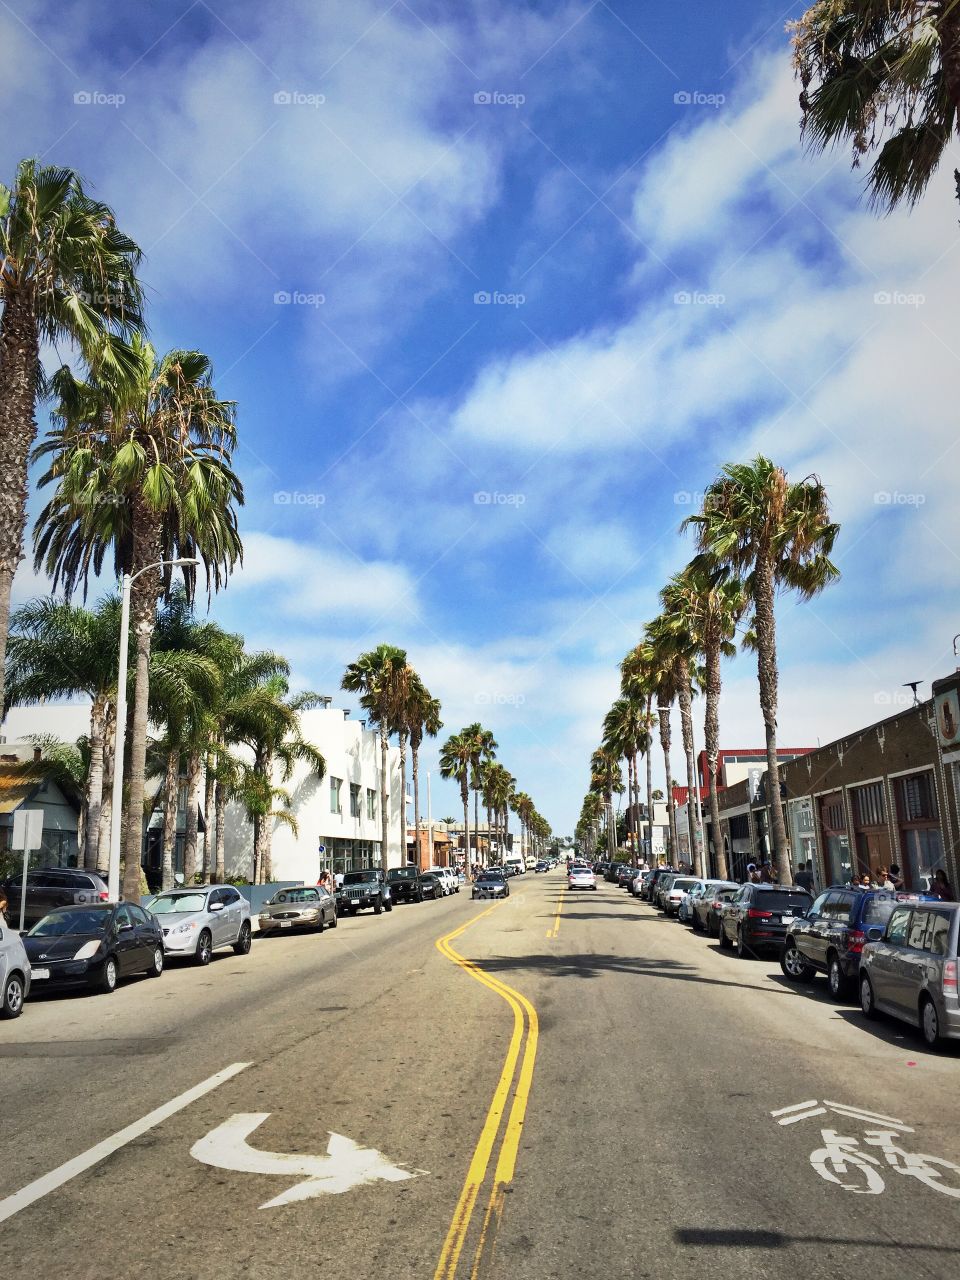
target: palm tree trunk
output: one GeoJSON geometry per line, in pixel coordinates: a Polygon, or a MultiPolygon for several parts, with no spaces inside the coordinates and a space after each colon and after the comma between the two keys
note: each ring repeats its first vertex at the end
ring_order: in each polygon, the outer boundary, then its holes
{"type": "Polygon", "coordinates": [[[102,875],[108,874],[109,847],[111,828],[113,775],[116,738],[116,705],[111,701],[108,705],[104,721],[104,774],[97,846],[98,850],[96,871],[102,875]]]}
{"type": "Polygon", "coordinates": [[[728,879],[728,868],[719,815],[719,803],[716,787],[716,776],[719,753],[719,733],[718,710],[721,687],[721,655],[719,641],[710,636],[705,647],[706,680],[704,733],[708,772],[707,792],[716,862],[716,871],[719,879],[724,880],[728,879]]]}
{"type": "Polygon", "coordinates": [[[610,860],[614,860],[617,849],[615,822],[613,807],[613,791],[607,791],[604,796],[606,810],[607,844],[607,849],[610,860]]]}
{"type": "Polygon", "coordinates": [[[757,557],[754,573],[754,598],[760,696],[765,732],[767,764],[767,800],[771,817],[771,832],[773,840],[772,860],[777,882],[787,882],[789,878],[786,829],[781,798],[777,744],[778,673],[776,647],[774,589],[772,556],[768,551],[761,551],[757,557]]]}
{"type": "Polygon", "coordinates": [[[5,297],[0,327],[0,708],[4,699],[5,659],[8,633],[12,582],[21,558],[26,511],[28,457],[36,435],[35,402],[39,361],[39,342],[35,305],[29,292],[12,291],[5,297]]]}
{"type": "Polygon", "coordinates": [[[684,672],[678,686],[678,702],[680,710],[682,740],[686,762],[687,784],[687,821],[690,844],[690,858],[694,873],[698,877],[703,875],[702,851],[700,833],[697,821],[696,780],[693,733],[691,686],[689,676],[684,672]]]}
{"type": "Polygon", "coordinates": [[[508,851],[509,835],[509,804],[505,804],[502,813],[502,840],[500,854],[501,864],[508,851]]]}
{"type": "Polygon", "coordinates": [[[678,843],[676,817],[673,801],[672,790],[672,775],[670,753],[671,744],[670,705],[664,705],[658,701],[659,732],[666,776],[666,790],[670,843],[670,861],[675,864],[678,853],[678,843]]]}
{"type": "Polygon", "coordinates": [[[254,885],[261,883],[261,870],[259,858],[261,848],[260,835],[260,830],[263,823],[263,819],[259,814],[255,814],[253,820],[253,842],[252,861],[251,880],[254,885]]]}
{"type": "MultiPolygon", "coordinates": [[[[261,883],[271,883],[273,878],[272,857],[272,838],[274,827],[274,821],[270,812],[262,816],[257,833],[258,846],[257,853],[257,862],[260,871],[261,883]]],[[[267,750],[262,760],[262,769],[269,785],[272,785],[275,758],[272,750],[267,750]]]]}
{"type": "Polygon", "coordinates": [[[100,825],[104,780],[104,725],[106,714],[106,699],[99,696],[94,698],[91,710],[89,747],[90,757],[86,788],[85,837],[83,867],[89,871],[96,871],[99,857],[100,825]]]}
{"type": "Polygon", "coordinates": [[[476,862],[480,862],[479,815],[479,789],[474,790],[474,839],[476,847],[476,862]]]}
{"type": "Polygon", "coordinates": [[[162,868],[161,887],[164,892],[170,890],[174,884],[174,852],[175,848],[179,790],[180,755],[178,750],[174,749],[168,752],[164,786],[164,803],[162,845],[162,868]]]}
{"type": "Polygon", "coordinates": [[[384,724],[381,724],[380,731],[381,760],[381,867],[385,872],[388,867],[389,812],[388,777],[387,773],[388,759],[388,732],[384,724]]]}
{"type": "Polygon", "coordinates": [[[199,751],[194,750],[189,753],[187,760],[187,792],[184,849],[184,884],[192,884],[196,877],[198,856],[198,819],[202,782],[202,757],[199,751]]]}
{"type": "Polygon", "coordinates": [[[469,878],[471,865],[470,852],[469,825],[469,792],[468,783],[461,783],[461,795],[464,813],[465,873],[469,878]]]}
{"type": "Polygon", "coordinates": [[[204,882],[211,880],[214,860],[214,846],[215,762],[215,753],[211,751],[207,753],[205,765],[205,781],[203,814],[205,826],[202,865],[204,882]]]}
{"type": "Polygon", "coordinates": [[[422,869],[422,865],[420,841],[420,813],[419,790],[419,752],[417,746],[412,746],[413,801],[414,807],[415,847],[415,857],[417,866],[422,869]]]}
{"type": "Polygon", "coordinates": [[[214,881],[222,884],[225,874],[225,820],[227,801],[227,787],[218,780],[215,785],[215,800],[216,824],[214,881]]]}
{"type": "Polygon", "coordinates": [[[128,780],[128,794],[126,806],[126,828],[124,836],[124,866],[122,895],[125,901],[139,902],[143,837],[145,776],[148,722],[149,668],[152,633],[152,622],[138,621],[136,631],[136,670],[128,780]]]}
{"type": "Polygon", "coordinates": [[[647,832],[649,843],[647,853],[648,860],[652,865],[653,857],[653,779],[652,752],[652,695],[648,694],[646,703],[647,725],[646,768],[646,782],[648,815],[647,832]]]}

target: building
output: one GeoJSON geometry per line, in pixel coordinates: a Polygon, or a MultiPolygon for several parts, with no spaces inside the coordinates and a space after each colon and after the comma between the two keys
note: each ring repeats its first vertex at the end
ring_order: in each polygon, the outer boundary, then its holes
{"type": "MultiPolygon", "coordinates": [[[[321,751],[327,767],[321,780],[304,763],[298,763],[290,780],[282,785],[290,797],[289,809],[297,828],[275,820],[272,842],[273,879],[315,884],[324,869],[339,873],[366,866],[399,866],[405,862],[403,832],[406,825],[402,815],[399,749],[391,747],[388,753],[389,838],[384,857],[380,813],[380,736],[342,708],[324,707],[301,712],[301,735],[321,751]]],[[[239,804],[228,805],[225,827],[225,871],[228,877],[250,877],[253,863],[253,830],[239,804]]]]}
{"type": "Polygon", "coordinates": [[[424,819],[420,824],[419,839],[420,837],[419,856],[416,849],[416,829],[414,825],[409,825],[407,831],[407,861],[419,866],[421,871],[432,865],[441,867],[456,866],[453,833],[446,823],[434,820],[432,824],[432,842],[430,826],[424,819]]]}
{"type": "Polygon", "coordinates": [[[78,866],[81,799],[79,791],[68,779],[51,777],[44,767],[40,749],[30,744],[9,743],[4,745],[0,754],[0,859],[14,870],[18,861],[22,866],[22,853],[11,849],[14,815],[19,809],[39,810],[43,813],[42,846],[31,856],[31,865],[78,866]]]}

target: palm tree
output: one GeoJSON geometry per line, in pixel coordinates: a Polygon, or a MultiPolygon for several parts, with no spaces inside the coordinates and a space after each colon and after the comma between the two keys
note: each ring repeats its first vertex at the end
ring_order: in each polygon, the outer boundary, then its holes
{"type": "Polygon", "coordinates": [[[35,404],[43,380],[40,357],[42,341],[75,343],[88,366],[121,373],[126,364],[123,344],[104,339],[129,335],[141,328],[142,291],[135,275],[142,255],[136,244],[117,229],[112,209],[88,196],[78,175],[72,170],[40,165],[34,159],[20,162],[11,190],[0,185],[0,523],[0,704],[3,700],[3,680],[12,580],[22,555],[26,510],[28,460],[36,434],[35,404]]]}
{"type": "Polygon", "coordinates": [[[469,828],[469,787],[474,749],[474,741],[468,730],[464,729],[448,738],[441,748],[439,766],[441,776],[446,779],[454,780],[459,784],[463,808],[464,826],[465,868],[469,875],[470,861],[469,828]]]}
{"type": "Polygon", "coordinates": [[[497,831],[497,842],[501,856],[506,849],[508,834],[508,813],[514,791],[515,779],[503,765],[497,762],[489,762],[484,770],[483,781],[484,800],[492,819],[490,830],[491,836],[487,848],[492,851],[492,834],[495,827],[497,831]]]}
{"type": "MultiPolygon", "coordinates": [[[[395,646],[382,644],[375,649],[364,653],[347,667],[341,683],[343,689],[361,694],[361,703],[372,723],[379,728],[381,752],[381,865],[385,870],[388,865],[389,833],[388,756],[389,738],[399,722],[413,672],[407,661],[407,652],[395,646]]],[[[405,847],[405,798],[401,797],[401,815],[403,829],[400,846],[405,847]]]]}
{"type": "Polygon", "coordinates": [[[866,181],[873,205],[887,212],[901,202],[915,205],[931,180],[960,123],[960,6],[950,0],[828,0],[816,0],[796,23],[792,23],[795,68],[802,84],[803,133],[814,151],[847,142],[852,146],[855,168],[865,154],[878,151],[866,181]]]}
{"type": "Polygon", "coordinates": [[[120,621],[118,599],[103,599],[93,611],[66,602],[45,598],[26,602],[11,618],[6,660],[6,707],[53,698],[83,696],[91,698],[89,745],[90,764],[85,783],[85,825],[83,851],[85,869],[96,870],[100,867],[100,821],[104,790],[104,755],[109,713],[115,707],[120,621]]]}
{"type": "MultiPolygon", "coordinates": [[[[113,379],[80,383],[66,366],[53,377],[57,402],[53,429],[33,455],[50,460],[39,486],[55,485],[55,492],[38,518],[34,533],[36,567],[46,570],[69,597],[79,585],[85,590],[91,572],[99,574],[108,555],[117,574],[136,575],[131,594],[131,619],[136,640],[136,662],[124,848],[124,897],[133,901],[139,892],[151,642],[158,602],[171,594],[172,566],[159,564],[182,558],[202,562],[209,591],[222,587],[242,552],[235,509],[243,502],[243,489],[231,466],[235,435],[233,402],[220,400],[215,393],[211,361],[199,351],[173,351],[158,361],[151,345],[135,338],[132,350],[135,368],[126,382],[113,379]]],[[[186,598],[193,599],[197,569],[191,564],[182,568],[186,598]]]]}
{"type": "Polygon", "coordinates": [[[535,809],[532,799],[527,793],[522,791],[513,793],[511,804],[520,821],[521,837],[520,856],[524,857],[528,850],[527,839],[530,821],[535,809]]]}
{"type": "Polygon", "coordinates": [[[623,793],[624,787],[618,757],[611,751],[601,746],[593,752],[590,760],[591,778],[591,790],[597,791],[603,798],[605,810],[607,849],[610,860],[614,859],[617,850],[616,827],[613,811],[613,793],[623,793]]]}
{"type": "MultiPolygon", "coordinates": [[[[420,839],[419,761],[419,752],[425,736],[436,737],[442,727],[440,716],[440,701],[432,697],[418,676],[411,681],[405,712],[405,719],[408,727],[412,759],[415,838],[415,849],[418,866],[421,860],[420,839]]],[[[403,837],[405,842],[407,833],[404,829],[403,837]]]]}
{"type": "MultiPolygon", "coordinates": [[[[486,766],[493,760],[497,744],[491,731],[483,728],[479,722],[475,722],[462,731],[470,737],[472,742],[471,761],[471,786],[474,791],[474,816],[475,840],[478,862],[479,858],[479,799],[483,786],[483,776],[486,766]]],[[[469,868],[469,847],[467,867],[469,868]]]]}
{"type": "Polygon", "coordinates": [[[638,755],[649,753],[651,743],[649,718],[643,702],[638,697],[622,696],[613,703],[604,720],[603,727],[603,746],[618,758],[625,758],[628,765],[628,803],[634,818],[634,833],[638,855],[640,847],[638,755]]]}
{"type": "MultiPolygon", "coordinates": [[[[667,650],[651,623],[645,629],[645,638],[626,658],[622,667],[624,684],[629,689],[635,681],[639,683],[639,688],[651,691],[656,700],[660,742],[664,763],[671,859],[677,858],[679,847],[675,809],[673,803],[671,753],[672,738],[670,717],[672,704],[677,698],[677,667],[674,654],[667,650]]],[[[651,798],[651,821],[652,817],[652,793],[649,789],[651,780],[648,769],[648,794],[651,798]]]]}
{"type": "Polygon", "coordinates": [[[645,729],[645,745],[643,750],[646,760],[647,834],[648,849],[651,859],[653,846],[653,802],[656,797],[653,787],[652,760],[653,699],[656,692],[654,673],[647,660],[649,656],[643,646],[639,645],[629,652],[620,664],[622,694],[642,707],[642,723],[645,729]]]}
{"type": "Polygon", "coordinates": [[[753,608],[761,705],[765,729],[767,764],[767,794],[770,807],[774,862],[778,879],[788,875],[787,840],[781,796],[776,736],[778,691],[775,606],[777,590],[795,590],[803,600],[814,597],[840,574],[829,558],[840,527],[831,521],[826,490],[817,476],[790,483],[784,470],[761,455],[748,464],[727,464],[706,491],[702,512],[684,522],[695,527],[700,552],[743,579],[753,608]]]}

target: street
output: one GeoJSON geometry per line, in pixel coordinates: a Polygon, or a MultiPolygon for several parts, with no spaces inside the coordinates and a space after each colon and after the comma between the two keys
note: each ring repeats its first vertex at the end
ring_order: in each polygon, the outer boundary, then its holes
{"type": "Polygon", "coordinates": [[[471,902],[469,893],[347,920],[322,935],[256,938],[249,957],[220,952],[206,970],[173,964],[159,981],[135,978],[110,996],[40,997],[0,1033],[3,1086],[0,1209],[7,1264],[23,1275],[183,1274],[200,1279],[326,1274],[350,1279],[490,1276],[511,1280],[581,1277],[803,1276],[828,1278],[869,1267],[872,1280],[957,1274],[960,1179],[952,1169],[909,1162],[897,1149],[960,1163],[956,1110],[957,1048],[933,1054],[902,1023],[865,1021],[854,1005],[835,1006],[822,979],[797,988],[783,980],[775,958],[741,960],[605,883],[577,897],[559,870],[515,879],[505,902],[471,902]],[[176,1099],[179,1105],[108,1147],[71,1179],[61,1167],[176,1099]],[[822,1129],[859,1142],[860,1166],[821,1157],[819,1175],[810,1156],[825,1145],[822,1129]]]}

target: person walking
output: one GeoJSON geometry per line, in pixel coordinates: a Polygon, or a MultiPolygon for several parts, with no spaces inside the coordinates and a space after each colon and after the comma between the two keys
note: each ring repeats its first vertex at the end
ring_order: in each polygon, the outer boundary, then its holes
{"type": "Polygon", "coordinates": [[[892,883],[893,889],[897,892],[902,892],[905,887],[905,882],[902,875],[899,864],[892,863],[889,868],[888,877],[892,883]]]}
{"type": "Polygon", "coordinates": [[[801,862],[794,877],[794,883],[814,896],[814,881],[811,862],[801,862]]]}
{"type": "Polygon", "coordinates": [[[937,869],[932,882],[930,892],[931,896],[935,896],[942,901],[954,901],[954,894],[945,872],[941,869],[937,869]]]}

